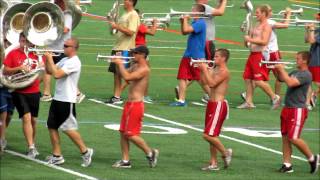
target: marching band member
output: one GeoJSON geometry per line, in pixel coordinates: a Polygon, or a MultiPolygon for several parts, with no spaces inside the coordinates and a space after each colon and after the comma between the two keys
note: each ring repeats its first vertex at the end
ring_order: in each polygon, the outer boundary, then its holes
{"type": "Polygon", "coordinates": [[[312,82],[312,75],[308,70],[308,66],[310,59],[310,53],[305,51],[297,52],[296,59],[297,69],[288,74],[284,69],[284,65],[280,64],[275,65],[277,72],[279,80],[287,84],[288,88],[285,97],[285,105],[282,110],[280,118],[281,118],[282,149],[283,153],[283,166],[279,170],[280,172],[287,173],[292,173],[293,170],[291,162],[292,148],[292,144],[297,147],[300,152],[305,155],[310,165],[310,173],[314,174],[317,172],[320,158],[319,155],[314,155],[311,151],[309,147],[304,140],[300,137],[303,127],[308,115],[308,111],[305,103],[306,101],[307,91],[309,87],[312,82]]]}
{"type": "Polygon", "coordinates": [[[150,74],[150,68],[148,64],[146,59],[150,51],[144,46],[138,46],[132,51],[134,58],[135,63],[127,70],[124,66],[123,59],[113,59],[114,63],[117,65],[119,72],[123,79],[130,82],[129,87],[128,97],[128,101],[125,103],[121,120],[120,129],[119,128],[121,138],[120,140],[122,155],[122,159],[114,163],[111,167],[118,168],[131,168],[131,165],[129,155],[129,145],[130,141],[134,143],[137,146],[145,153],[150,167],[153,168],[157,165],[157,159],[160,152],[156,149],[151,149],[143,139],[140,135],[141,131],[142,121],[144,114],[144,107],[143,98],[146,87],[147,87],[150,74]]]}
{"type": "MultiPolygon", "coordinates": [[[[199,19],[199,15],[192,15],[193,20],[191,25],[188,24],[189,16],[184,16],[180,19],[181,23],[181,31],[183,35],[189,34],[187,45],[185,52],[181,60],[178,73],[177,78],[179,82],[178,89],[178,97],[174,102],[169,105],[172,106],[187,106],[187,103],[185,102],[186,90],[190,81],[196,80],[201,86],[205,92],[210,92],[209,87],[205,86],[200,80],[200,73],[199,68],[191,65],[190,64],[191,59],[205,59],[205,53],[204,48],[205,50],[206,30],[206,25],[204,19],[200,18],[199,19]]],[[[200,4],[195,4],[192,9],[192,12],[205,12],[205,7],[200,4]]]]}
{"type": "Polygon", "coordinates": [[[246,101],[242,104],[236,107],[240,109],[244,109],[255,108],[253,101],[253,96],[254,84],[259,87],[271,98],[272,102],[272,109],[275,109],[280,106],[280,96],[276,95],[272,90],[270,86],[266,81],[269,80],[266,66],[261,66],[260,63],[264,58],[263,56],[263,52],[267,47],[271,35],[272,29],[270,25],[268,24],[269,10],[268,6],[262,5],[257,7],[256,12],[256,17],[258,24],[254,28],[251,33],[252,33],[252,37],[245,35],[244,38],[246,44],[250,42],[250,48],[249,46],[251,52],[246,64],[245,69],[243,75],[246,85],[246,101]]]}
{"type": "MultiPolygon", "coordinates": [[[[27,143],[28,149],[27,155],[31,158],[35,158],[39,153],[36,148],[35,144],[36,132],[36,126],[39,109],[40,95],[40,90],[39,88],[40,80],[36,79],[32,84],[25,88],[21,89],[16,89],[12,94],[14,104],[18,112],[20,118],[22,119],[24,135],[27,143]]],[[[38,61],[38,57],[33,53],[29,53],[25,52],[25,48],[31,47],[32,45],[26,38],[23,33],[20,33],[19,38],[19,48],[12,50],[6,57],[3,63],[4,67],[4,74],[14,74],[18,72],[28,72],[35,67],[28,65],[30,63],[30,60],[38,61]]]]}
{"type": "Polygon", "coordinates": [[[46,68],[47,72],[53,76],[56,80],[55,90],[55,94],[51,103],[47,124],[50,136],[52,147],[52,155],[47,158],[48,163],[56,165],[63,164],[65,160],[62,155],[60,145],[60,138],[58,129],[61,129],[75,144],[79,149],[82,156],[83,162],[80,166],[87,167],[91,164],[91,160],[93,155],[93,149],[87,147],[84,143],[79,132],[77,131],[78,127],[76,117],[76,113],[75,104],[77,100],[77,87],[80,76],[81,68],[81,63],[77,55],[77,51],[79,47],[79,41],[75,38],[71,38],[66,40],[64,44],[64,53],[66,57],[62,59],[56,64],[55,64],[51,53],[46,53],[45,55],[47,59],[46,64],[46,68]]]}
{"type": "MultiPolygon", "coordinates": [[[[111,23],[112,28],[118,31],[116,34],[116,41],[111,53],[111,55],[118,55],[128,57],[130,49],[136,48],[135,47],[135,40],[138,28],[140,24],[140,20],[138,15],[134,8],[137,2],[137,0],[124,0],[124,8],[125,12],[120,18],[118,24],[113,22],[114,23],[111,23]]],[[[115,104],[122,104],[123,102],[121,97],[122,89],[122,82],[121,77],[119,73],[116,68],[116,65],[112,62],[109,67],[108,71],[113,73],[114,75],[114,93],[112,97],[106,101],[106,103],[115,104]]]]}
{"type": "MultiPolygon", "coordinates": [[[[309,71],[311,72],[312,76],[312,80],[317,87],[317,90],[313,91],[312,90],[311,85],[310,87],[308,91],[309,91],[307,98],[307,103],[306,101],[309,110],[312,110],[316,105],[316,101],[320,92],[320,27],[316,28],[315,24],[307,24],[306,26],[305,39],[306,42],[311,44],[310,51],[311,55],[311,59],[309,65],[309,71]]],[[[316,16],[316,20],[320,21],[320,13],[318,13],[314,16],[316,16]]]]}
{"type": "MultiPolygon", "coordinates": [[[[6,132],[6,128],[8,127],[13,113],[14,107],[11,93],[8,90],[8,88],[4,87],[0,87],[0,152],[4,151],[7,145],[7,141],[5,136],[6,132]]],[[[1,86],[1,83],[0,85],[1,86]]]]}
{"type": "Polygon", "coordinates": [[[212,72],[209,72],[207,65],[203,63],[199,64],[199,68],[201,72],[201,77],[205,83],[211,88],[210,95],[209,93],[210,98],[207,104],[205,119],[205,126],[203,134],[203,138],[210,144],[210,152],[211,158],[208,166],[203,167],[202,170],[219,170],[217,159],[217,154],[218,150],[221,154],[224,162],[224,167],[226,168],[230,165],[232,156],[232,149],[226,149],[219,139],[219,135],[224,121],[227,117],[228,111],[228,103],[225,99],[225,95],[226,95],[230,78],[230,73],[226,65],[229,58],[229,51],[225,49],[216,50],[214,59],[215,63],[215,67],[212,72]]]}
{"type": "MultiPolygon", "coordinates": [[[[59,50],[63,50],[63,45],[66,40],[70,38],[71,38],[72,30],[72,23],[73,21],[72,16],[68,9],[67,9],[66,5],[63,0],[54,0],[54,3],[58,5],[61,9],[63,11],[64,23],[64,27],[63,34],[60,39],[57,39],[54,43],[49,45],[48,48],[50,49],[59,50]]],[[[51,77],[49,74],[45,73],[43,77],[43,81],[44,85],[43,86],[43,96],[41,97],[41,101],[50,101],[52,100],[51,91],[51,77]]],[[[77,91],[77,103],[81,103],[85,96],[83,93],[82,94],[78,88],[77,91]]],[[[66,55],[62,53],[58,56],[54,56],[53,59],[55,63],[57,63],[66,56],[66,55]]]]}

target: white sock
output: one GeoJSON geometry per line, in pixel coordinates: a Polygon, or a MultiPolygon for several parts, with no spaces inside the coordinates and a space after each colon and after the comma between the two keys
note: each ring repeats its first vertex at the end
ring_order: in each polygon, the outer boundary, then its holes
{"type": "Polygon", "coordinates": [[[35,145],[33,144],[29,146],[29,149],[34,149],[35,147],[35,145]]]}
{"type": "Polygon", "coordinates": [[[308,160],[309,162],[313,162],[314,160],[314,155],[312,155],[308,160]]]}
{"type": "Polygon", "coordinates": [[[147,156],[150,157],[152,157],[152,152],[153,151],[149,152],[147,156]]]}
{"type": "Polygon", "coordinates": [[[283,163],[287,168],[290,167],[291,167],[291,163],[283,163]]]}
{"type": "Polygon", "coordinates": [[[180,100],[179,98],[178,102],[185,103],[185,100],[180,100]]]}
{"type": "Polygon", "coordinates": [[[128,160],[121,160],[125,163],[128,163],[130,161],[128,160]]]}

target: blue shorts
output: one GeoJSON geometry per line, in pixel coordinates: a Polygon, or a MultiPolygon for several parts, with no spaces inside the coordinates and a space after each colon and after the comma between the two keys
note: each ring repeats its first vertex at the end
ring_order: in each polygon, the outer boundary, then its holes
{"type": "Polygon", "coordinates": [[[1,87],[0,90],[0,113],[5,112],[7,112],[11,114],[13,113],[14,107],[12,98],[11,93],[9,93],[7,88],[1,87]]]}

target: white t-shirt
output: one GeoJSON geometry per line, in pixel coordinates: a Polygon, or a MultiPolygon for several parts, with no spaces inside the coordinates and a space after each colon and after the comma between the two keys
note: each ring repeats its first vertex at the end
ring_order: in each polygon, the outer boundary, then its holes
{"type": "Polygon", "coordinates": [[[209,15],[208,18],[206,18],[204,19],[206,23],[206,40],[210,40],[214,41],[215,39],[215,30],[214,15],[213,17],[212,13],[214,10],[215,9],[210,6],[205,4],[203,4],[205,7],[205,14],[208,14],[209,15]]]}
{"type": "Polygon", "coordinates": [[[271,34],[267,48],[269,52],[275,52],[279,50],[278,45],[277,39],[277,35],[276,35],[274,26],[276,23],[276,21],[268,19],[267,21],[270,26],[271,26],[272,30],[271,34]]]}
{"type": "Polygon", "coordinates": [[[76,103],[78,82],[80,77],[81,68],[81,64],[80,60],[78,56],[74,56],[71,58],[66,57],[56,64],[58,68],[60,68],[65,72],[66,76],[56,80],[55,91],[55,93],[53,99],[59,101],[65,102],[76,103]]]}
{"type": "Polygon", "coordinates": [[[65,11],[64,14],[64,27],[68,28],[70,30],[66,33],[62,33],[64,34],[58,39],[48,46],[50,49],[59,50],[63,50],[63,46],[65,41],[71,38],[72,30],[72,16],[70,12],[69,11],[65,11]]]}

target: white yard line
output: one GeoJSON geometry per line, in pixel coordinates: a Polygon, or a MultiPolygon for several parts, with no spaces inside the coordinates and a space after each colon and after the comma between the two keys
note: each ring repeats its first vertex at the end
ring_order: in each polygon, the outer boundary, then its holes
{"type": "MultiPolygon", "coordinates": [[[[220,135],[220,137],[233,141],[243,144],[244,144],[260,149],[271,152],[277,154],[282,155],[282,152],[269,148],[256,144],[246,141],[231,137],[223,135],[220,135]]],[[[163,118],[153,115],[146,113],[144,113],[144,116],[147,117],[164,122],[176,125],[182,127],[194,130],[199,132],[203,132],[203,129],[197,128],[190,125],[185,124],[177,122],[163,118]]],[[[111,107],[114,108],[123,110],[122,109],[124,108],[115,105],[109,104],[105,104],[104,102],[94,99],[89,99],[89,101],[96,102],[96,103],[111,107]]],[[[307,161],[306,159],[298,156],[292,156],[292,158],[297,159],[303,161],[307,161]]]]}
{"type": "Polygon", "coordinates": [[[29,157],[23,154],[13,151],[9,150],[5,150],[5,152],[11,154],[11,155],[20,157],[34,162],[48,167],[54,169],[65,172],[69,174],[70,174],[83,178],[90,180],[97,180],[99,179],[85,174],[83,174],[78,172],[65,168],[55,165],[48,164],[47,162],[36,159],[29,158],[29,157]]]}

